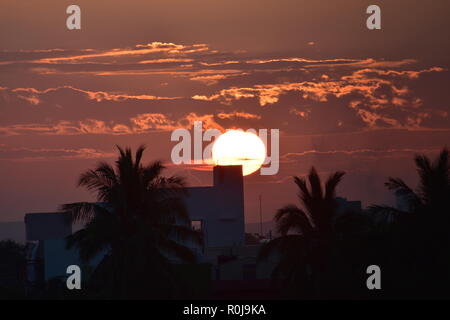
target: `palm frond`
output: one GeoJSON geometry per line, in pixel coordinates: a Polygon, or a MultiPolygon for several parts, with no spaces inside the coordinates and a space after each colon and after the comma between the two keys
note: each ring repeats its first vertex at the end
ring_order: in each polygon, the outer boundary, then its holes
{"type": "Polygon", "coordinates": [[[159,177],[161,173],[165,168],[161,161],[155,161],[142,168],[142,182],[144,187],[150,187],[154,181],[155,179],[159,177]]]}
{"type": "Polygon", "coordinates": [[[163,233],[165,237],[173,239],[176,241],[186,242],[190,242],[196,245],[203,246],[203,237],[201,233],[190,228],[185,226],[173,224],[158,224],[157,227],[159,231],[163,233]]]}
{"type": "Polygon", "coordinates": [[[394,190],[396,195],[402,198],[407,201],[408,206],[410,210],[414,210],[420,207],[422,202],[420,198],[402,179],[396,178],[389,178],[388,180],[385,184],[390,190],[394,190]]]}
{"type": "Polygon", "coordinates": [[[386,181],[385,185],[391,190],[396,190],[394,191],[398,192],[403,195],[403,194],[407,194],[414,193],[413,191],[402,179],[398,178],[389,178],[387,183],[386,181]]]}
{"type": "Polygon", "coordinates": [[[274,219],[277,223],[277,229],[280,234],[285,235],[291,230],[296,230],[307,236],[312,234],[314,230],[312,223],[309,216],[301,209],[294,205],[287,205],[277,211],[274,219]]]}
{"type": "Polygon", "coordinates": [[[140,145],[137,149],[135,155],[135,170],[138,170],[140,168],[141,164],[142,157],[144,152],[146,148],[146,146],[144,145],[140,145]]]}
{"type": "Polygon", "coordinates": [[[313,167],[312,166],[308,175],[308,179],[311,186],[311,196],[317,199],[321,199],[323,198],[323,194],[320,177],[319,176],[314,166],[313,167]]]}
{"type": "Polygon", "coordinates": [[[448,200],[448,196],[450,189],[450,176],[449,155],[448,150],[444,148],[432,164],[430,159],[424,155],[417,155],[415,160],[420,179],[419,189],[419,193],[424,205],[430,207],[434,207],[431,212],[436,212],[436,209],[440,207],[437,211],[448,211],[442,207],[445,207],[448,200]]]}
{"type": "Polygon", "coordinates": [[[158,179],[155,179],[153,186],[154,187],[156,187],[166,189],[172,191],[183,191],[185,187],[186,183],[184,178],[177,176],[173,176],[169,177],[158,177],[158,179]]]}
{"type": "Polygon", "coordinates": [[[100,212],[86,224],[84,228],[70,235],[66,239],[66,247],[71,248],[75,247],[79,249],[80,258],[83,262],[87,262],[97,254],[106,249],[113,244],[120,235],[118,223],[115,216],[109,213],[100,212]]]}
{"type": "Polygon", "coordinates": [[[73,223],[88,223],[95,217],[96,213],[108,211],[97,203],[83,202],[73,203],[65,204],[61,205],[59,209],[61,211],[69,214],[73,223]]]}
{"type": "Polygon", "coordinates": [[[397,209],[389,206],[377,205],[373,205],[368,208],[368,214],[370,215],[374,222],[380,224],[380,223],[388,225],[395,223],[400,217],[410,214],[408,212],[397,209]]]}
{"type": "Polygon", "coordinates": [[[430,161],[428,157],[424,155],[416,155],[415,160],[416,166],[420,177],[426,179],[428,175],[432,172],[432,166],[430,161]]]}
{"type": "Polygon", "coordinates": [[[299,189],[298,196],[301,202],[309,212],[312,208],[312,196],[307,186],[306,179],[295,176],[294,179],[295,184],[297,185],[299,189]]]}
{"type": "Polygon", "coordinates": [[[345,174],[345,172],[339,171],[338,171],[329,176],[329,177],[326,182],[325,187],[325,199],[329,201],[335,199],[336,195],[336,188],[337,186],[340,182],[345,174]]]}
{"type": "Polygon", "coordinates": [[[286,235],[274,239],[264,245],[259,252],[257,258],[259,262],[263,261],[274,255],[290,255],[294,253],[304,254],[307,247],[307,240],[304,236],[300,235],[286,235]]]}
{"type": "Polygon", "coordinates": [[[121,147],[117,146],[117,147],[119,151],[120,155],[116,161],[116,165],[118,173],[119,178],[121,182],[127,184],[132,185],[132,182],[133,178],[137,178],[133,175],[133,172],[137,172],[136,171],[134,167],[133,159],[131,149],[129,148],[122,149],[121,147]]]}
{"type": "Polygon", "coordinates": [[[105,162],[100,162],[95,170],[99,175],[99,176],[103,178],[106,185],[111,186],[112,186],[118,183],[116,173],[111,165],[105,162]]]}
{"type": "Polygon", "coordinates": [[[181,197],[171,196],[165,194],[158,199],[157,203],[153,205],[157,207],[153,214],[155,218],[162,223],[167,223],[190,224],[190,218],[184,201],[181,197]]]}
{"type": "Polygon", "coordinates": [[[436,160],[434,164],[434,166],[439,172],[446,173],[448,174],[450,162],[449,164],[449,152],[447,148],[444,148],[440,153],[436,160]]]}
{"type": "Polygon", "coordinates": [[[163,237],[161,238],[160,238],[158,242],[158,246],[163,252],[174,255],[182,260],[182,261],[190,263],[194,263],[198,260],[194,252],[189,248],[176,242],[176,241],[163,237]]]}

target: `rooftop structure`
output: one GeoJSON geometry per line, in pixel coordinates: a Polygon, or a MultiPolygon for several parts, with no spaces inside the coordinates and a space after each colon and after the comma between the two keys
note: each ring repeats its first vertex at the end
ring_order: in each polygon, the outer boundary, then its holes
{"type": "Polygon", "coordinates": [[[188,195],[186,199],[186,204],[190,218],[193,223],[193,227],[200,229],[203,234],[205,247],[217,247],[240,246],[244,245],[245,237],[244,204],[244,194],[243,185],[242,166],[215,166],[213,170],[213,186],[205,187],[194,187],[188,188],[188,195]]]}

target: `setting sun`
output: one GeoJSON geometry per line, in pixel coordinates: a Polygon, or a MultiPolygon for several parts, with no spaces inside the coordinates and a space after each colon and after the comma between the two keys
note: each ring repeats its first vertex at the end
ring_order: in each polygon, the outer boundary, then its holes
{"type": "Polygon", "coordinates": [[[252,174],[259,169],[265,160],[266,150],[264,143],[258,136],[252,133],[235,130],[230,130],[218,137],[213,146],[212,153],[213,160],[216,165],[243,165],[243,174],[244,176],[252,174]]]}

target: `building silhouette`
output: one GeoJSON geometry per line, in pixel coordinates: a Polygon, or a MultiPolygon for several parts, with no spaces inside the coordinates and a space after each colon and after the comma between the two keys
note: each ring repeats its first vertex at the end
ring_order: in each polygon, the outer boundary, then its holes
{"type": "MultiPolygon", "coordinates": [[[[198,274],[201,269],[203,279],[207,278],[211,281],[212,295],[218,297],[243,297],[247,295],[254,296],[255,292],[273,294],[274,290],[270,286],[270,278],[277,261],[276,257],[270,258],[263,262],[257,262],[257,257],[262,243],[246,243],[244,199],[244,187],[242,171],[242,166],[214,166],[213,171],[213,186],[192,187],[188,188],[184,199],[191,223],[192,228],[196,229],[202,233],[204,241],[202,246],[186,243],[197,255],[200,268],[193,273],[198,274]]],[[[29,247],[28,262],[28,279],[31,286],[35,286],[49,281],[53,279],[63,279],[67,277],[66,270],[69,265],[82,265],[76,248],[66,249],[65,238],[73,232],[73,226],[67,214],[59,213],[30,213],[25,215],[26,239],[29,247]]],[[[339,209],[342,213],[349,211],[361,211],[361,201],[348,201],[344,198],[337,198],[339,209]]],[[[93,269],[103,258],[108,250],[99,254],[82,267],[93,269]]],[[[183,268],[181,262],[174,257],[169,257],[173,262],[183,268]]],[[[190,274],[185,269],[183,274],[190,274]]],[[[188,269],[193,270],[191,265],[188,269]]]]}
{"type": "MultiPolygon", "coordinates": [[[[213,186],[191,187],[187,188],[187,194],[184,199],[193,228],[198,229],[203,235],[204,243],[202,247],[191,246],[197,254],[200,262],[210,264],[212,268],[211,279],[228,278],[242,278],[246,273],[250,279],[256,275],[250,275],[248,270],[254,270],[256,266],[256,259],[258,246],[253,246],[244,250],[245,244],[244,189],[243,183],[242,166],[214,166],[213,171],[213,186]],[[231,269],[244,269],[247,271],[239,270],[230,270],[229,266],[239,265],[231,269]],[[238,262],[242,260],[242,265],[238,262]]],[[[29,249],[28,259],[29,263],[28,276],[31,283],[45,282],[51,279],[66,277],[67,266],[74,264],[81,265],[76,248],[66,249],[65,238],[73,232],[73,226],[67,214],[55,212],[53,213],[30,213],[25,215],[26,239],[29,249]]],[[[101,261],[106,251],[89,262],[89,267],[94,267],[101,261]]],[[[177,262],[174,257],[173,261],[177,262]]]]}
{"type": "Polygon", "coordinates": [[[213,186],[201,187],[193,187],[187,188],[187,196],[185,201],[189,215],[194,227],[202,232],[204,241],[205,248],[223,247],[240,246],[244,245],[245,237],[244,192],[242,170],[242,166],[215,166],[213,169],[213,186]]]}

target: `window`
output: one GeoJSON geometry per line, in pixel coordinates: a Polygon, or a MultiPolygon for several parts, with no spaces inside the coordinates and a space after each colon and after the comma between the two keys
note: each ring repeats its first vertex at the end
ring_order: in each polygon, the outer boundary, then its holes
{"type": "Polygon", "coordinates": [[[202,232],[203,227],[202,224],[202,220],[194,220],[192,221],[191,222],[191,226],[193,230],[197,231],[202,232]]]}

